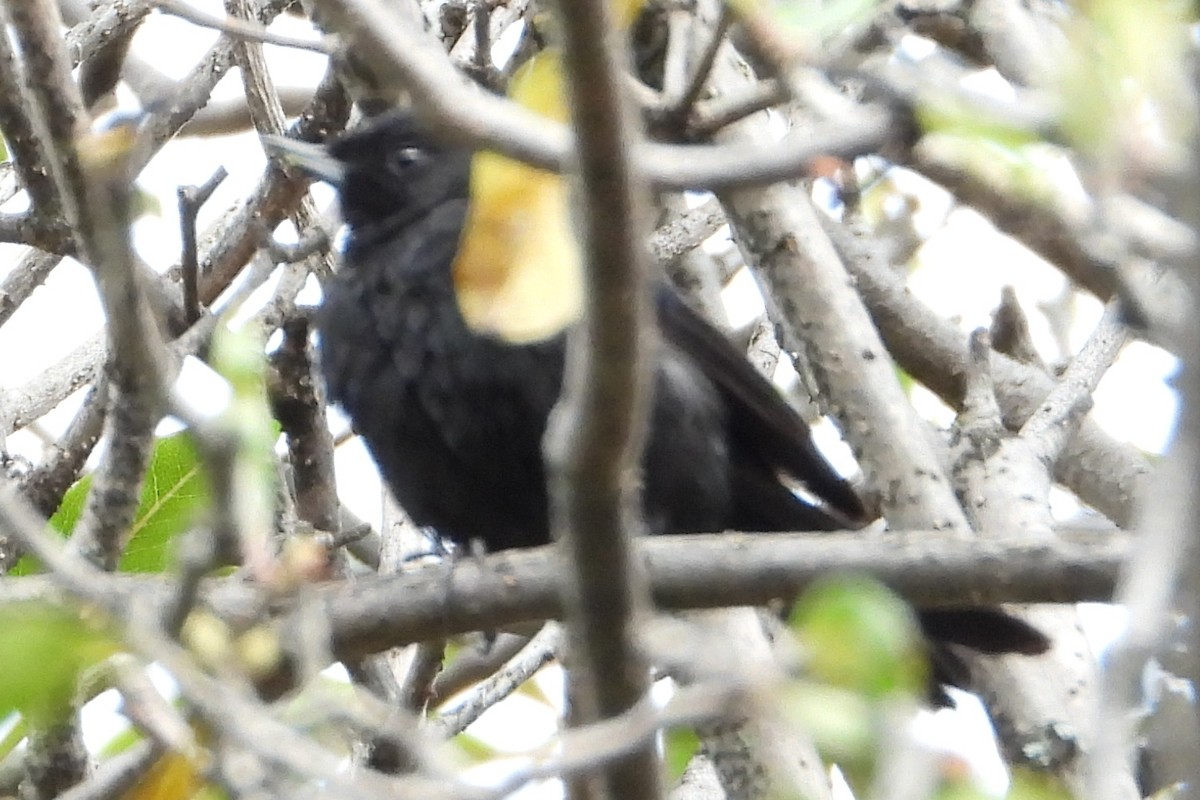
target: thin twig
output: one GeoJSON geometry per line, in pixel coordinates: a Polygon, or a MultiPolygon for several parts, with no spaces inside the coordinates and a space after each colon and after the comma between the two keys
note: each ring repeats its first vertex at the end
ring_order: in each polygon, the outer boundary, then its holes
{"type": "Polygon", "coordinates": [[[181,264],[184,292],[184,315],[189,325],[197,321],[200,316],[199,285],[199,271],[196,235],[196,219],[200,209],[208,200],[216,189],[229,173],[221,166],[205,183],[199,186],[178,187],[177,193],[181,230],[182,249],[181,254],[181,264]]]}
{"type": "Polygon", "coordinates": [[[692,135],[701,139],[714,135],[723,129],[747,117],[780,104],[788,99],[787,89],[779,81],[759,81],[742,95],[715,98],[697,105],[689,128],[692,135]]]}
{"type": "Polygon", "coordinates": [[[725,223],[724,215],[719,203],[711,197],[704,204],[688,210],[659,227],[650,238],[649,245],[651,253],[660,266],[668,266],[682,256],[698,247],[718,231],[725,223]]]}
{"type": "Polygon", "coordinates": [[[532,637],[514,632],[500,632],[490,636],[483,634],[477,636],[460,648],[456,656],[438,675],[431,688],[435,705],[441,703],[443,707],[451,697],[493,674],[522,649],[532,637]]]}
{"type": "Polygon", "coordinates": [[[1092,393],[1117,357],[1127,340],[1128,330],[1123,323],[1119,301],[1110,301],[1097,327],[1063,374],[1055,387],[1021,429],[1021,436],[1037,440],[1041,458],[1049,465],[1053,466],[1074,434],[1091,404],[1092,393]]]}
{"type": "Polygon", "coordinates": [[[219,31],[239,40],[276,45],[293,49],[304,50],[324,55],[333,55],[337,50],[336,44],[326,39],[310,40],[274,33],[262,25],[234,17],[221,18],[204,13],[179,0],[153,0],[154,6],[164,13],[179,17],[199,26],[219,31]]]}
{"type": "Polygon", "coordinates": [[[113,798],[122,797],[142,784],[148,771],[165,752],[163,748],[155,742],[146,740],[134,743],[130,748],[107,759],[87,779],[59,795],[57,800],[109,800],[113,798]]]}
{"type": "Polygon", "coordinates": [[[686,119],[703,91],[711,73],[719,51],[725,39],[725,35],[733,21],[733,16],[724,5],[715,26],[707,31],[709,40],[692,67],[688,81],[670,113],[676,115],[681,119],[686,119]]]}
{"type": "Polygon", "coordinates": [[[49,446],[42,462],[21,480],[22,491],[40,512],[49,517],[58,508],[66,492],[79,477],[89,457],[100,438],[108,409],[106,401],[108,394],[107,380],[102,378],[86,394],[77,413],[59,439],[49,446]]]}
{"type": "Polygon", "coordinates": [[[0,529],[19,543],[23,550],[33,555],[46,569],[51,580],[71,596],[92,603],[117,617],[122,611],[122,593],[115,588],[113,576],[96,568],[78,556],[68,551],[60,536],[48,530],[44,521],[13,488],[0,484],[0,529]]]}
{"type": "Polygon", "coordinates": [[[990,332],[994,349],[1018,361],[1043,370],[1048,369],[1034,346],[1026,317],[1018,301],[1015,290],[1012,286],[1006,286],[1002,289],[1000,305],[994,313],[990,332]]]}
{"type": "Polygon", "coordinates": [[[447,643],[444,638],[430,641],[418,643],[414,648],[407,672],[400,684],[400,701],[404,707],[420,717],[424,714],[433,696],[432,686],[444,663],[447,643]]]}
{"type": "Polygon", "coordinates": [[[43,145],[36,132],[27,110],[21,107],[20,100],[24,96],[17,78],[21,73],[17,56],[6,37],[0,43],[0,124],[5,132],[5,140],[11,152],[22,185],[29,193],[33,209],[45,219],[62,221],[62,208],[46,158],[43,145]]]}
{"type": "Polygon", "coordinates": [[[1,327],[24,302],[36,288],[42,285],[51,272],[63,260],[60,255],[37,250],[29,250],[0,284],[0,325],[1,327]]]}
{"type": "Polygon", "coordinates": [[[437,717],[433,724],[440,735],[450,738],[460,733],[476,720],[482,713],[510,695],[531,678],[537,671],[557,657],[561,643],[561,628],[552,622],[546,624],[527,644],[495,673],[475,686],[463,701],[450,710],[445,711],[437,717]]]}

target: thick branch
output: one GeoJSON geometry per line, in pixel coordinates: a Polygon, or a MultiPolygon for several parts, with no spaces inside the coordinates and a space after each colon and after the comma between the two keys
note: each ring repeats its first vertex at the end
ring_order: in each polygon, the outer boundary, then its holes
{"type": "MultiPolygon", "coordinates": [[[[942,318],[910,293],[903,276],[889,269],[859,233],[830,220],[824,225],[845,261],[890,352],[899,365],[955,409],[961,407],[967,363],[966,337],[954,323],[942,318]]],[[[1093,422],[1085,418],[1055,467],[1055,478],[1076,492],[1080,498],[1122,526],[1132,524],[1134,499],[1150,468],[1145,458],[1130,445],[1113,441],[1093,422]]],[[[1055,385],[1048,373],[995,353],[990,367],[1006,425],[1018,429],[1035,411],[1055,385]]]]}
{"type": "MultiPolygon", "coordinates": [[[[780,598],[792,597],[817,578],[839,570],[873,574],[920,607],[1009,602],[1063,602],[1102,601],[1110,597],[1119,567],[1129,552],[1131,539],[1123,534],[1059,533],[1065,541],[1032,541],[1023,537],[972,540],[934,530],[887,534],[865,541],[863,534],[733,534],[651,538],[638,542],[657,606],[669,609],[763,605],[780,598]]],[[[448,578],[444,567],[389,578],[369,578],[323,589],[338,652],[362,653],[467,630],[492,629],[527,620],[561,617],[558,589],[562,574],[550,548],[492,555],[479,565],[462,560],[448,578]]]]}
{"type": "MultiPolygon", "coordinates": [[[[1111,598],[1119,569],[1132,551],[1134,538],[1119,531],[1058,529],[1052,539],[1015,532],[971,540],[945,531],[890,532],[871,537],[860,532],[810,534],[714,534],[640,539],[635,543],[659,608],[674,609],[762,605],[797,594],[813,581],[832,572],[861,572],[877,577],[918,607],[996,604],[1006,602],[1103,602],[1111,598]]],[[[317,589],[334,635],[334,646],[340,657],[352,657],[431,638],[473,630],[494,630],[523,621],[561,617],[561,565],[552,546],[458,561],[449,574],[443,564],[402,574],[326,584],[317,589]]],[[[14,537],[50,567],[52,575],[0,579],[0,602],[61,599],[65,592],[119,612],[130,605],[161,605],[176,589],[163,578],[100,574],[79,570],[56,554],[62,545],[37,528],[37,517],[15,492],[0,492],[0,532],[14,537]]],[[[224,619],[245,624],[279,601],[269,590],[234,579],[204,580],[202,596],[224,619]]]]}
{"type": "MultiPolygon", "coordinates": [[[[563,70],[571,101],[583,210],[581,234],[586,290],[583,320],[570,336],[562,395],[551,416],[544,441],[553,531],[570,559],[571,579],[562,586],[571,626],[571,723],[576,726],[600,721],[629,710],[645,696],[650,686],[649,670],[636,641],[636,623],[649,604],[645,581],[631,550],[632,537],[642,529],[640,495],[634,475],[642,451],[648,415],[651,339],[645,223],[645,190],[631,167],[631,145],[637,140],[632,109],[621,89],[625,58],[606,0],[561,0],[560,22],[564,37],[563,70]]],[[[602,773],[610,800],[651,800],[660,794],[659,761],[654,743],[648,743],[605,765],[602,773]]],[[[575,800],[590,796],[579,782],[570,791],[575,800]]]]}

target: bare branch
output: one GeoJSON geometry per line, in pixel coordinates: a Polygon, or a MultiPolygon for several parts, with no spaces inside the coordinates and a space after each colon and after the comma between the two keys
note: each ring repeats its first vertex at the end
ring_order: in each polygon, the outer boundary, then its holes
{"type": "MultiPolygon", "coordinates": [[[[849,442],[863,461],[870,487],[881,494],[884,514],[893,527],[935,526],[967,530],[966,521],[951,492],[935,453],[929,448],[924,429],[901,389],[888,353],[846,271],[846,267],[820,226],[819,215],[807,193],[797,186],[780,184],[766,189],[732,192],[722,198],[747,260],[756,268],[783,320],[809,351],[809,361],[849,442]]],[[[738,125],[738,134],[768,141],[763,120],[748,120],[738,125]]],[[[729,68],[723,88],[736,86],[737,72],[729,68]]]]}
{"type": "Polygon", "coordinates": [[[23,186],[29,194],[32,208],[48,221],[58,220],[62,224],[62,208],[43,146],[37,135],[34,121],[28,117],[28,108],[22,107],[21,100],[25,95],[18,80],[22,72],[17,57],[7,38],[0,38],[0,127],[4,132],[5,141],[12,150],[17,171],[23,186]]]}
{"type": "MultiPolygon", "coordinates": [[[[564,127],[551,124],[514,105],[482,93],[451,72],[446,56],[432,39],[412,29],[402,15],[377,0],[324,0],[320,6],[329,26],[348,37],[356,55],[368,60],[379,78],[412,93],[417,107],[445,138],[476,147],[486,147],[534,165],[561,171],[568,167],[569,138],[564,127]]],[[[880,108],[863,108],[855,119],[831,121],[826,127],[775,144],[772,148],[747,147],[743,145],[682,146],[641,143],[635,150],[635,162],[644,178],[658,188],[707,188],[761,184],[800,173],[809,162],[821,155],[852,156],[878,150],[897,128],[889,113],[880,108]]]]}
{"type": "Polygon", "coordinates": [[[157,743],[150,741],[138,741],[125,751],[113,756],[106,761],[86,780],[58,795],[56,800],[106,800],[121,797],[141,784],[147,772],[165,752],[157,743]]]}
{"type": "MultiPolygon", "coordinates": [[[[766,605],[777,599],[793,597],[823,574],[852,571],[874,575],[918,607],[1015,602],[1084,602],[1109,600],[1121,565],[1132,549],[1133,539],[1122,532],[1059,529],[1051,541],[1014,532],[994,532],[977,540],[937,531],[890,532],[873,538],[865,548],[862,532],[818,534],[721,534],[647,538],[636,543],[658,606],[668,609],[766,605]]],[[[335,634],[334,647],[342,658],[376,652],[392,647],[465,631],[497,629],[527,620],[561,618],[560,567],[552,547],[499,553],[480,560],[460,560],[449,576],[444,565],[398,575],[329,584],[316,590],[335,634]]],[[[174,589],[161,578],[105,575],[64,560],[61,542],[43,530],[40,521],[15,491],[0,494],[0,530],[15,538],[49,568],[49,576],[0,580],[0,601],[59,600],[65,592],[111,609],[119,617],[128,603],[160,604],[174,589]]],[[[220,614],[235,620],[254,619],[273,599],[266,590],[239,581],[205,580],[202,596],[220,614]]]]}
{"type": "Polygon", "coordinates": [[[61,261],[61,256],[39,250],[30,250],[6,277],[0,287],[0,325],[4,324],[38,286],[42,285],[51,272],[61,261]]]}
{"type": "MultiPolygon", "coordinates": [[[[945,532],[893,532],[873,538],[866,548],[861,533],[807,535],[739,534],[651,538],[636,542],[651,581],[655,603],[662,608],[705,608],[769,604],[774,600],[793,597],[822,574],[849,571],[871,573],[919,607],[990,604],[1005,602],[1079,602],[1109,598],[1119,567],[1132,541],[1125,534],[1059,531],[1060,541],[1010,535],[969,541],[945,532]]],[[[466,560],[458,562],[448,579],[444,568],[424,570],[409,575],[361,579],[354,584],[325,590],[324,597],[339,652],[362,653],[463,631],[498,628],[532,619],[562,618],[557,594],[561,571],[550,549],[498,553],[477,566],[466,560]]]]}
{"type": "MultiPolygon", "coordinates": [[[[629,710],[646,696],[650,686],[649,670],[636,640],[636,622],[649,606],[645,579],[631,550],[631,540],[642,531],[640,488],[627,478],[640,462],[649,412],[653,347],[645,227],[648,223],[646,189],[633,169],[631,148],[640,138],[621,78],[628,57],[606,0],[562,0],[559,19],[564,38],[562,67],[571,105],[583,209],[581,240],[585,286],[583,318],[570,334],[562,389],[544,434],[551,530],[565,548],[571,578],[561,586],[571,628],[570,721],[575,726],[597,722],[629,710]]],[[[660,796],[659,760],[654,746],[648,743],[605,765],[601,774],[608,798],[651,800],[660,796]]],[[[569,784],[573,800],[593,797],[585,782],[569,784]]]]}
{"type": "MultiPolygon", "coordinates": [[[[872,247],[858,231],[849,230],[828,219],[822,223],[835,242],[872,313],[872,317],[898,364],[955,408],[962,403],[967,348],[964,337],[954,324],[942,319],[909,292],[903,278],[879,261],[872,247]]],[[[1122,526],[1132,522],[1134,501],[1149,469],[1145,457],[1126,444],[1113,441],[1089,420],[1085,420],[1057,465],[1054,476],[1087,502],[1122,526]]],[[[993,357],[991,367],[1006,425],[1018,429],[1051,390],[1054,382],[1046,373],[1002,356],[993,357]]]]}
{"type": "Polygon", "coordinates": [[[152,0],[154,6],[161,11],[187,20],[199,26],[223,32],[243,42],[255,42],[261,44],[271,44],[294,49],[305,50],[329,56],[336,50],[330,41],[301,39],[272,32],[265,27],[234,16],[223,19],[204,13],[185,3],[178,0],[152,0]]]}
{"type": "Polygon", "coordinates": [[[1045,371],[1047,368],[1034,346],[1026,317],[1019,303],[1015,290],[1012,286],[1004,286],[1002,292],[1000,304],[994,313],[990,333],[993,347],[999,352],[1009,356],[1019,362],[1025,363],[1045,371]]]}
{"type": "Polygon", "coordinates": [[[1047,396],[1041,405],[1021,428],[1021,435],[1031,440],[1038,447],[1040,457],[1049,465],[1055,464],[1078,427],[1091,404],[1091,396],[1101,379],[1117,357],[1127,339],[1127,330],[1121,320],[1121,312],[1117,301],[1110,301],[1100,321],[1091,336],[1060,378],[1056,387],[1047,396]]]}
{"type": "MultiPolygon", "coordinates": [[[[1198,645],[1195,622],[1200,614],[1200,552],[1193,534],[1200,522],[1196,493],[1189,491],[1200,471],[1200,337],[1193,319],[1182,330],[1180,354],[1184,361],[1178,381],[1181,392],[1181,411],[1171,449],[1146,492],[1137,527],[1140,532],[1139,545],[1123,575],[1117,598],[1128,611],[1128,621],[1108,658],[1094,718],[1097,744],[1088,762],[1089,794],[1099,800],[1114,800],[1120,796],[1109,781],[1113,770],[1130,769],[1147,663],[1155,655],[1163,664],[1181,661],[1171,652],[1179,647],[1172,629],[1185,627],[1181,676],[1167,676],[1155,681],[1164,692],[1177,696],[1180,688],[1171,677],[1195,682],[1200,676],[1196,663],[1198,645]]],[[[1167,696],[1160,710],[1188,718],[1178,732],[1158,721],[1148,724],[1150,768],[1170,781],[1181,781],[1191,792],[1197,784],[1200,743],[1195,735],[1197,710],[1193,695],[1185,711],[1179,710],[1179,698],[1167,696]]],[[[1200,140],[1194,128],[1188,130],[1184,155],[1173,171],[1158,178],[1170,207],[1194,230],[1200,225],[1200,205],[1192,189],[1200,173],[1200,140]]],[[[1179,273],[1193,299],[1200,296],[1196,256],[1179,273]]],[[[1194,87],[1195,74],[1188,71],[1194,87]]]]}
{"type": "Polygon", "coordinates": [[[181,263],[184,291],[184,316],[190,325],[200,318],[199,290],[199,269],[196,239],[196,218],[199,211],[227,175],[225,168],[220,168],[201,186],[178,187],[177,192],[181,230],[182,249],[181,263]]]}
{"type": "Polygon", "coordinates": [[[49,448],[42,462],[21,480],[21,490],[38,511],[49,517],[58,508],[66,492],[79,477],[87,460],[100,438],[107,413],[107,381],[102,379],[86,395],[77,414],[61,437],[49,448]]]}
{"type": "MultiPolygon", "coordinates": [[[[1057,775],[1076,795],[1083,795],[1085,784],[1081,754],[1089,751],[1095,740],[1090,716],[1096,684],[1097,665],[1074,607],[1024,607],[1008,605],[1004,612],[1031,625],[1052,640],[1049,651],[1035,658],[1012,656],[986,657],[964,654],[974,683],[988,707],[1002,750],[1010,762],[1057,775]]],[[[1053,537],[1049,503],[1051,463],[1044,459],[1040,440],[1011,433],[1004,425],[992,382],[992,350],[982,329],[972,335],[965,395],[953,442],[955,451],[954,484],[980,538],[987,536],[987,531],[1014,528],[1045,538],[1053,537]]],[[[1137,796],[1131,773],[1112,771],[1109,776],[1128,800],[1137,796]]]]}
{"type": "Polygon", "coordinates": [[[537,671],[557,657],[561,643],[561,628],[552,622],[547,624],[527,644],[495,673],[475,686],[467,697],[451,710],[445,711],[436,718],[433,725],[443,737],[449,738],[463,731],[485,711],[508,696],[531,678],[537,671]]]}

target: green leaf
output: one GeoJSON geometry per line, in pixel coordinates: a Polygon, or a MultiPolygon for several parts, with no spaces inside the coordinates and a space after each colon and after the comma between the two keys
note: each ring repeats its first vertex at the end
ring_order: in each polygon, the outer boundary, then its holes
{"type": "MultiPolygon", "coordinates": [[[[198,510],[207,507],[209,500],[208,483],[200,470],[194,446],[186,433],[180,433],[159,440],[155,445],[142,489],[141,497],[132,527],[131,537],[118,568],[124,572],[161,572],[168,566],[171,542],[191,525],[198,510]]],[[[50,520],[51,526],[65,536],[69,536],[81,514],[93,479],[90,475],[84,477],[69,489],[58,509],[50,520]]],[[[35,560],[28,556],[21,559],[11,572],[15,575],[25,575],[41,571],[35,560]]]]}
{"type": "Polygon", "coordinates": [[[119,650],[116,641],[105,629],[105,625],[93,615],[60,606],[32,602],[0,605],[0,711],[0,717],[16,710],[34,727],[43,727],[60,719],[71,712],[80,674],[119,650]]]}
{"type": "Polygon", "coordinates": [[[143,488],[142,497],[133,527],[133,534],[118,567],[125,572],[161,572],[168,567],[172,541],[192,525],[197,512],[209,505],[209,493],[206,478],[199,468],[197,453],[189,436],[185,432],[160,440],[156,446],[143,488]]]}
{"type": "Polygon", "coordinates": [[[674,728],[667,731],[664,737],[666,776],[668,781],[672,784],[680,779],[689,763],[699,750],[700,746],[700,739],[692,728],[674,728]]]}
{"type": "Polygon", "coordinates": [[[798,600],[789,622],[806,648],[808,674],[811,678],[874,698],[899,693],[915,696],[924,691],[928,674],[923,638],[917,621],[910,607],[879,582],[869,578],[843,575],[830,577],[817,582],[798,600]]]}

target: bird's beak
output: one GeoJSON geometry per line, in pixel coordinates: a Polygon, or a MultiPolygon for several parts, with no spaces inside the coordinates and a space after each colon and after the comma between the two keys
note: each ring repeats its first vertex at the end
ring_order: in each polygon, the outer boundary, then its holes
{"type": "Polygon", "coordinates": [[[265,151],[284,165],[297,169],[311,177],[328,183],[336,187],[341,185],[346,171],[342,163],[330,155],[325,147],[281,136],[263,135],[261,139],[265,151]]]}

